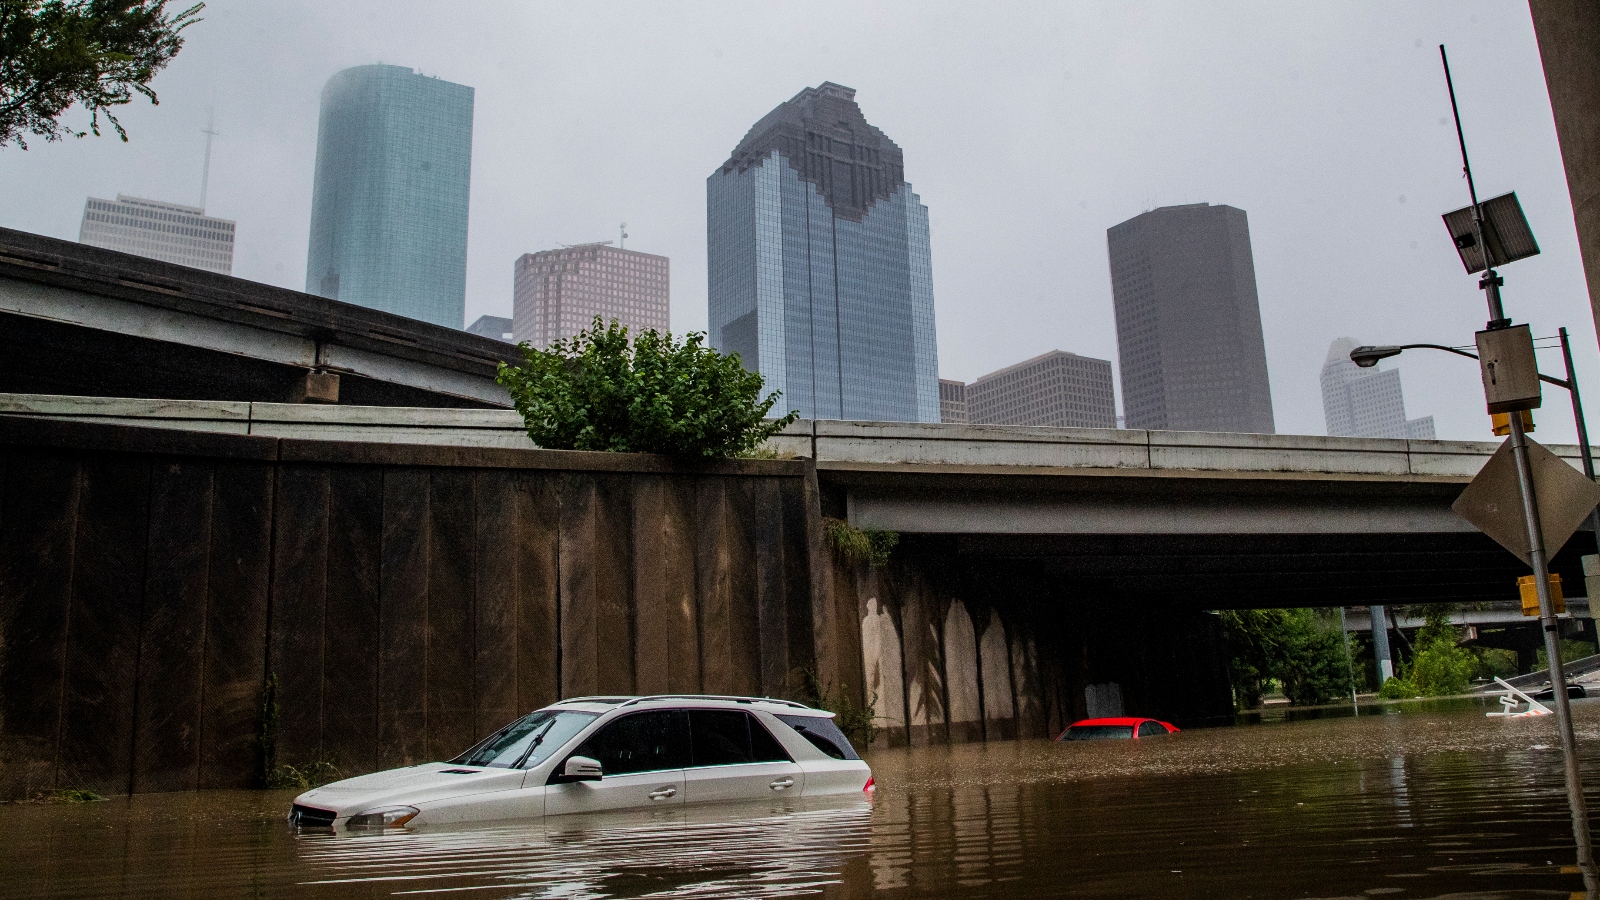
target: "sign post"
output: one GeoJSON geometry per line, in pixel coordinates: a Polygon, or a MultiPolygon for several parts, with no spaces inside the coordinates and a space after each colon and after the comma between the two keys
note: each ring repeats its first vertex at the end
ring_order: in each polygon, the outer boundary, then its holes
{"type": "MultiPolygon", "coordinates": [[[[1579,770],[1566,681],[1560,654],[1558,625],[1550,592],[1548,558],[1530,451],[1521,411],[1540,406],[1539,379],[1528,326],[1514,326],[1505,314],[1499,290],[1504,283],[1493,267],[1540,252],[1513,193],[1481,205],[1476,194],[1444,45],[1440,49],[1470,196],[1470,232],[1458,231],[1462,210],[1444,216],[1467,273],[1484,272],[1478,286],[1485,292],[1491,321],[1477,335],[1486,401],[1489,413],[1509,413],[1510,434],[1506,442],[1513,458],[1527,547],[1526,561],[1532,566],[1555,703],[1578,863],[1591,898],[1600,892],[1600,874],[1595,870],[1588,814],[1579,770]],[[1486,212],[1493,216],[1493,224],[1486,220],[1486,212]]],[[[1590,490],[1596,486],[1586,478],[1590,490]]]]}

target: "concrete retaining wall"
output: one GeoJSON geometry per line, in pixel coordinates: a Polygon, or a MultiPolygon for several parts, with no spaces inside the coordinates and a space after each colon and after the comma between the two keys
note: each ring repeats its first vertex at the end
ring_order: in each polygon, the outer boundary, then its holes
{"type": "Polygon", "coordinates": [[[814,642],[812,494],[803,462],[732,461],[685,467],[656,457],[321,442],[0,418],[0,799],[60,787],[132,792],[249,786],[261,770],[264,683],[278,679],[278,761],[297,765],[326,760],[347,773],[447,758],[517,715],[568,695],[694,692],[792,696],[795,670],[836,662],[814,642]]]}

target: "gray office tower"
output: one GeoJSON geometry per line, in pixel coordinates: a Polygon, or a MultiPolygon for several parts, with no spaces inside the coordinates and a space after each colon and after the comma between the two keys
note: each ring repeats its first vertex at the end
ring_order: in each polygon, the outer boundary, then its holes
{"type": "Polygon", "coordinates": [[[721,351],[739,353],[747,368],[762,374],[767,389],[784,392],[774,411],[796,410],[811,418],[927,422],[940,421],[928,213],[904,177],[902,149],[866,121],[850,88],[828,83],[804,90],[757,122],[707,183],[710,342],[721,351]]]}
{"type": "Polygon", "coordinates": [[[1399,370],[1360,369],[1348,356],[1359,344],[1354,338],[1340,338],[1331,343],[1321,374],[1321,384],[1327,432],[1330,436],[1376,437],[1427,440],[1436,439],[1433,416],[1407,420],[1399,370]]]}
{"type": "Polygon", "coordinates": [[[463,327],[474,90],[393,65],[366,65],[340,71],[329,80],[322,93],[305,291],[458,329],[463,327]]]}
{"type": "Polygon", "coordinates": [[[1200,204],[1155,208],[1107,230],[1125,420],[1127,428],[1228,432],[1274,433],[1274,421],[1246,213],[1231,206],[1200,204]]]}
{"type": "Polygon", "coordinates": [[[1116,428],[1116,412],[1111,365],[1108,361],[1055,350],[983,376],[963,387],[965,421],[975,424],[989,424],[1091,428],[1116,428]]]}

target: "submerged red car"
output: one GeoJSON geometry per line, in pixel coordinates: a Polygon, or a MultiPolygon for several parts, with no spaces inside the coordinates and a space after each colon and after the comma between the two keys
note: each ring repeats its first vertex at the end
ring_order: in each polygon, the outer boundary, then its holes
{"type": "Polygon", "coordinates": [[[1179,729],[1169,723],[1149,718],[1129,717],[1106,717],[1081,720],[1069,726],[1057,739],[1061,741],[1136,739],[1176,733],[1179,729]]]}

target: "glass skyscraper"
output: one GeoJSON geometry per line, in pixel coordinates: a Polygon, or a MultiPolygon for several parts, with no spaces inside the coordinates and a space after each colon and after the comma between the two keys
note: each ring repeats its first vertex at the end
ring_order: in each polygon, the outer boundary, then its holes
{"type": "Polygon", "coordinates": [[[866,121],[850,88],[828,83],[804,90],[760,120],[708,181],[709,337],[718,350],[739,353],[746,367],[763,375],[767,389],[783,392],[774,412],[797,410],[807,418],[924,422],[940,422],[928,212],[904,178],[902,149],[866,121]]]}
{"type": "Polygon", "coordinates": [[[349,68],[333,75],[322,92],[306,283],[307,292],[454,328],[463,328],[474,88],[415,73],[408,68],[381,64],[349,68]]]}

